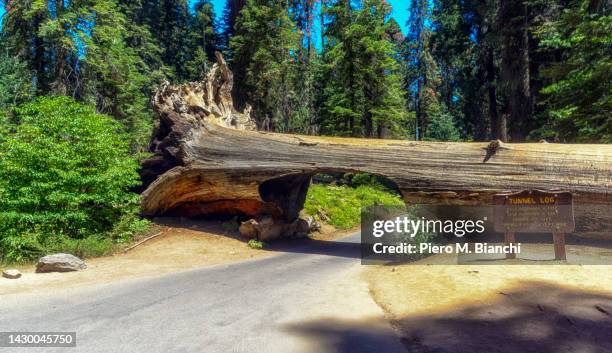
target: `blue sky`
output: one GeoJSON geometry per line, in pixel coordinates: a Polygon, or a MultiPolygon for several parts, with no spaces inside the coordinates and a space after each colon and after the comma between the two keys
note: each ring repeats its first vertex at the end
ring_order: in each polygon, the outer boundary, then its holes
{"type": "MultiPolygon", "coordinates": [[[[408,11],[407,11],[410,1],[408,0],[387,0],[391,5],[393,9],[392,17],[402,26],[402,29],[406,34],[405,25],[408,19],[408,11]]],[[[217,15],[219,19],[223,11],[224,5],[226,0],[212,0],[212,1],[217,15]]]]}
{"type": "MultiPolygon", "coordinates": [[[[409,0],[386,0],[393,6],[393,11],[392,15],[400,25],[406,34],[405,25],[408,18],[408,11],[407,11],[409,4],[409,0]]],[[[215,10],[219,17],[220,17],[223,10],[224,6],[226,0],[212,0],[215,10]]],[[[0,1],[0,16],[4,16],[4,1],[0,1]]]]}

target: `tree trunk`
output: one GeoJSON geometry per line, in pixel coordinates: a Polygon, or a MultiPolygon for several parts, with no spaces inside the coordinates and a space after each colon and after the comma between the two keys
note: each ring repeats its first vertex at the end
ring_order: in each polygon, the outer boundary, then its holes
{"type": "Polygon", "coordinates": [[[491,134],[491,139],[499,139],[507,143],[507,137],[502,133],[506,130],[505,126],[506,120],[500,121],[498,114],[497,96],[496,87],[496,73],[493,48],[489,45],[487,45],[485,57],[486,79],[488,99],[488,109],[491,134]]]}
{"type": "Polygon", "coordinates": [[[528,32],[528,18],[525,3],[521,0],[501,0],[498,25],[502,34],[503,43],[502,48],[501,76],[506,100],[503,111],[509,121],[512,140],[516,142],[524,140],[527,133],[526,129],[527,121],[532,118],[533,110],[530,83],[529,49],[528,32]]]}
{"type": "Polygon", "coordinates": [[[568,190],[575,194],[575,203],[590,203],[609,204],[612,200],[612,145],[571,145],[540,143],[519,144],[424,142],[287,135],[257,131],[247,109],[243,114],[235,110],[231,97],[232,75],[218,53],[219,64],[215,64],[204,82],[173,86],[166,83],[154,95],[153,104],[157,113],[155,132],[150,148],[153,156],[143,162],[142,176],[146,189],[142,195],[142,212],[147,215],[179,214],[187,216],[207,214],[239,214],[252,215],[268,214],[287,221],[294,220],[302,208],[312,175],[321,172],[365,172],[384,176],[396,183],[406,202],[479,205],[489,203],[493,194],[527,189],[568,190]]]}

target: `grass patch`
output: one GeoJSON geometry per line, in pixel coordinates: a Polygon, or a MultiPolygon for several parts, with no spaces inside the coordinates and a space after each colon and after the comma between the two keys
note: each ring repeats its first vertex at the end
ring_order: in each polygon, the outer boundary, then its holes
{"type": "Polygon", "coordinates": [[[310,186],[305,203],[305,210],[311,215],[315,216],[323,214],[329,218],[328,223],[340,229],[348,229],[356,226],[360,224],[360,216],[361,208],[365,206],[369,206],[377,204],[384,205],[403,206],[404,202],[398,194],[376,185],[363,185],[353,188],[346,186],[339,186],[331,184],[314,184],[310,186]]]}

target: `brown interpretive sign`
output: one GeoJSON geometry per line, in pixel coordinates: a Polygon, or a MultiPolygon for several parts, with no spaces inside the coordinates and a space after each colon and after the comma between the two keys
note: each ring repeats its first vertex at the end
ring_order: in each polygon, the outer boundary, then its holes
{"type": "MultiPolygon", "coordinates": [[[[494,195],[493,200],[495,208],[495,231],[505,233],[505,242],[508,244],[516,242],[515,233],[553,233],[555,260],[565,260],[565,234],[573,231],[575,227],[572,196],[571,192],[549,192],[537,190],[527,190],[518,193],[494,195]]],[[[508,254],[507,258],[514,258],[516,254],[508,254]]]]}

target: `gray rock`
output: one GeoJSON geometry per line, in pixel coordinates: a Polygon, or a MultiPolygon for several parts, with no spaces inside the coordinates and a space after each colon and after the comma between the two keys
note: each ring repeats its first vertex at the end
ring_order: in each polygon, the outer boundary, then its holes
{"type": "Polygon", "coordinates": [[[291,223],[288,223],[282,220],[276,220],[268,216],[264,216],[257,219],[251,219],[241,224],[239,230],[241,235],[247,238],[257,239],[261,241],[268,242],[283,237],[287,238],[294,237],[306,237],[309,230],[309,225],[307,221],[299,218],[291,223]]]}
{"type": "Polygon", "coordinates": [[[69,254],[60,253],[46,256],[40,259],[39,260],[36,267],[36,272],[40,273],[47,272],[66,272],[82,270],[87,268],[87,264],[77,257],[69,254]]]}
{"type": "Polygon", "coordinates": [[[22,275],[20,271],[16,269],[7,269],[9,270],[5,270],[2,272],[2,276],[9,279],[17,279],[21,277],[22,275]]]}
{"type": "Polygon", "coordinates": [[[316,221],[314,217],[310,216],[308,216],[303,219],[308,223],[308,231],[311,232],[319,231],[321,228],[321,224],[317,221],[316,221]]]}

